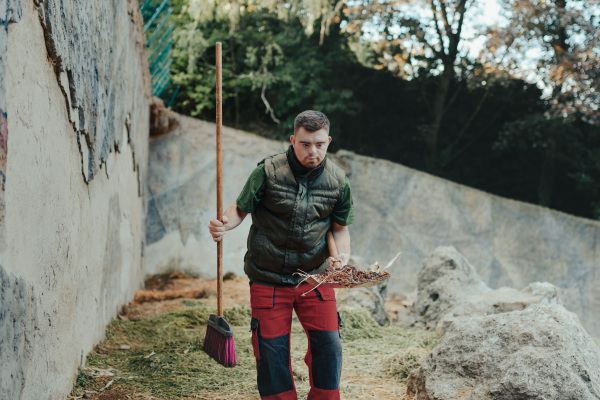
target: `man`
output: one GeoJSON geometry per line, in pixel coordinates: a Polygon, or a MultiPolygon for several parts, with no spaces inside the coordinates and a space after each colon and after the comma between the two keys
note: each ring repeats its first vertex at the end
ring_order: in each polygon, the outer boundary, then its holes
{"type": "Polygon", "coordinates": [[[304,111],[296,117],[290,148],[285,152],[266,158],[253,170],[236,202],[226,209],[222,222],[216,219],[210,221],[209,230],[215,241],[221,241],[225,232],[238,226],[248,213],[252,213],[252,225],[250,229],[244,269],[250,280],[252,318],[251,325],[253,350],[256,358],[258,390],[263,400],[296,400],[297,396],[292,376],[290,353],[290,334],[293,308],[310,341],[305,361],[309,369],[310,389],[308,400],[328,400],[339,399],[339,383],[341,374],[342,352],[339,331],[340,322],[333,289],[321,286],[305,295],[312,287],[306,283],[297,286],[303,277],[295,273],[299,270],[313,274],[323,272],[335,261],[330,257],[326,241],[326,233],[331,229],[339,252],[337,259],[347,265],[350,253],[350,237],[348,226],[354,222],[353,203],[348,180],[343,171],[325,156],[330,142],[328,118],[322,113],[317,111],[304,111]]]}

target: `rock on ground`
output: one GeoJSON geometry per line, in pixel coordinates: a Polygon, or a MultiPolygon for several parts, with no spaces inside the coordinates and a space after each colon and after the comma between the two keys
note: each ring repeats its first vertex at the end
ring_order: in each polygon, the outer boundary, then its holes
{"type": "Polygon", "coordinates": [[[493,290],[482,281],[474,268],[465,257],[452,246],[439,247],[428,257],[423,261],[423,267],[419,273],[417,295],[411,308],[398,314],[398,325],[404,327],[412,327],[429,330],[435,330],[439,335],[443,335],[453,321],[463,317],[478,316],[502,313],[524,309],[534,304],[562,304],[560,290],[549,283],[532,283],[521,291],[506,287],[493,290]]]}
{"type": "Polygon", "coordinates": [[[390,319],[385,307],[385,301],[387,285],[387,281],[375,286],[349,289],[344,289],[339,295],[337,301],[339,311],[340,310],[350,310],[359,308],[363,308],[368,311],[373,319],[381,326],[386,326],[390,324],[390,319]]]}
{"type": "Polygon", "coordinates": [[[576,315],[568,311],[561,305],[547,305],[534,305],[524,310],[495,315],[463,319],[454,323],[420,368],[412,372],[409,378],[407,395],[410,400],[448,400],[452,399],[475,400],[487,399],[502,400],[600,400],[600,350],[581,325],[576,315]]]}
{"type": "Polygon", "coordinates": [[[179,126],[178,114],[165,107],[164,102],[159,97],[153,97],[150,102],[150,136],[155,137],[172,132],[179,126]]]}

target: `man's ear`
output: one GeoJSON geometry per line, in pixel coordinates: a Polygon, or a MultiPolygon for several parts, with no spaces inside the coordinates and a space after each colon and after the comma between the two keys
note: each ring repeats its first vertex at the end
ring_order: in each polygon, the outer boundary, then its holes
{"type": "Polygon", "coordinates": [[[290,136],[290,140],[292,144],[292,147],[295,143],[295,137],[296,136],[292,135],[290,136]]]}
{"type": "Polygon", "coordinates": [[[331,143],[332,139],[331,135],[330,137],[329,135],[328,138],[329,143],[331,143]]]}

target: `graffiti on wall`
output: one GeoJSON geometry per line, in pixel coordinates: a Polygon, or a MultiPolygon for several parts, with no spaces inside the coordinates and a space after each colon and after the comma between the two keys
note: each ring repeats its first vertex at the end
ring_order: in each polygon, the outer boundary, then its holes
{"type": "Polygon", "coordinates": [[[0,253],[5,249],[5,226],[4,222],[5,212],[5,208],[4,193],[6,181],[7,155],[8,131],[7,100],[6,94],[7,80],[7,60],[8,38],[8,28],[10,23],[18,22],[22,16],[22,0],[0,0],[0,101],[0,177],[1,181],[0,200],[0,253]]]}
{"type": "MultiPolygon", "coordinates": [[[[22,7],[21,0],[9,0],[0,7],[0,168],[1,188],[3,192],[5,190],[8,132],[6,87],[7,57],[8,33],[8,27],[9,23],[17,22],[21,19],[22,13],[22,7]]],[[[0,201],[0,209],[3,209],[3,195],[0,201]]]]}
{"type": "Polygon", "coordinates": [[[6,13],[0,10],[0,167],[1,187],[3,192],[5,188],[6,158],[6,145],[8,136],[8,132],[6,108],[6,79],[7,61],[6,57],[7,52],[8,30],[8,19],[6,13]]]}
{"type": "MultiPolygon", "coordinates": [[[[8,27],[9,23],[17,22],[21,19],[22,13],[22,5],[21,0],[8,0],[4,5],[4,7],[0,7],[0,166],[1,190],[5,191],[8,134],[7,103],[6,93],[7,61],[8,27]]],[[[3,209],[3,195],[0,201],[0,209],[3,209]]]]}
{"type": "Polygon", "coordinates": [[[6,178],[5,173],[6,169],[7,153],[8,129],[7,116],[5,112],[0,108],[0,171],[1,187],[3,191],[5,188],[5,184],[6,178]]]}

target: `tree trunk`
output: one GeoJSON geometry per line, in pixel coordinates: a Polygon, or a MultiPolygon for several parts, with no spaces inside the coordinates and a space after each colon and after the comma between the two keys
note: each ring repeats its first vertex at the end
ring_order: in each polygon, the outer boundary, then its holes
{"type": "Polygon", "coordinates": [[[454,77],[454,60],[446,62],[445,61],[444,70],[441,76],[433,98],[432,107],[432,122],[428,130],[425,140],[427,148],[427,169],[431,172],[436,172],[438,165],[439,148],[438,143],[438,139],[447,96],[449,91],[451,81],[454,77]]]}
{"type": "MultiPolygon", "coordinates": [[[[556,32],[556,36],[553,41],[553,45],[554,55],[556,65],[560,65],[565,54],[569,50],[569,46],[567,42],[567,35],[566,26],[561,25],[560,16],[557,21],[556,32]]],[[[552,97],[557,98],[562,91],[562,87],[563,77],[557,81],[555,86],[553,89],[552,97]]],[[[556,0],[555,4],[558,8],[559,14],[565,10],[566,6],[566,0],[556,0]]]]}
{"type": "Polygon", "coordinates": [[[459,0],[456,7],[453,21],[457,21],[455,32],[449,17],[447,5],[444,1],[436,2],[432,0],[430,2],[433,13],[436,32],[440,41],[440,48],[437,52],[443,63],[443,72],[439,79],[439,82],[432,100],[432,121],[426,133],[425,142],[427,149],[426,167],[431,173],[436,173],[439,167],[439,144],[438,140],[441,128],[442,119],[447,103],[447,98],[451,83],[455,75],[454,65],[458,56],[458,47],[461,37],[464,18],[467,7],[467,0],[459,0]],[[448,48],[445,48],[444,43],[447,39],[448,48]],[[441,19],[437,17],[441,14],[441,19]]]}
{"type": "Polygon", "coordinates": [[[542,163],[538,188],[538,204],[546,207],[550,207],[553,190],[555,175],[555,145],[554,141],[550,141],[548,147],[544,153],[542,163]]]}

